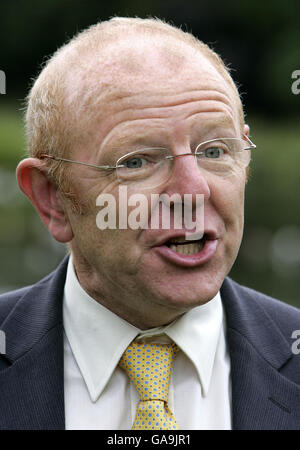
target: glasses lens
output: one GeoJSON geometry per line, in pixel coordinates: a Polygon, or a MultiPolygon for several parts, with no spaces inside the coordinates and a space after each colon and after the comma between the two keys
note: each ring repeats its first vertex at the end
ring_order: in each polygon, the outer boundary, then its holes
{"type": "Polygon", "coordinates": [[[217,174],[221,176],[228,176],[246,167],[250,161],[250,152],[244,150],[249,149],[249,143],[239,138],[220,138],[204,142],[198,145],[196,149],[195,154],[199,166],[211,173],[217,174]]]}
{"type": "Polygon", "coordinates": [[[152,148],[148,149],[143,149],[132,152],[121,157],[117,162],[117,175],[118,179],[121,184],[140,184],[143,188],[159,186],[167,180],[171,170],[171,161],[167,159],[168,153],[167,149],[161,148],[152,148]]]}
{"type": "MultiPolygon", "coordinates": [[[[129,153],[119,158],[116,164],[116,171],[118,180],[121,184],[140,185],[141,189],[153,188],[161,185],[165,183],[171,175],[174,157],[170,157],[168,150],[164,148],[148,148],[129,153]]],[[[232,175],[234,173],[238,173],[248,165],[250,161],[250,157],[249,146],[249,142],[238,138],[219,138],[200,143],[196,149],[195,155],[199,168],[211,173],[224,177],[232,175]]]]}

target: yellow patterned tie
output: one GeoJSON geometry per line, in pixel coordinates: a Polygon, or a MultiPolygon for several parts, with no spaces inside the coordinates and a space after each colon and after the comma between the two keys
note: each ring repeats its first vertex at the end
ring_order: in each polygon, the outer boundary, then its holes
{"type": "Polygon", "coordinates": [[[175,343],[169,344],[151,344],[134,341],[127,347],[119,363],[120,367],[126,370],[129,377],[133,382],[140,396],[138,404],[135,419],[132,428],[134,430],[170,430],[179,429],[176,420],[168,405],[168,400],[169,386],[172,366],[174,358],[179,350],[175,343]]]}

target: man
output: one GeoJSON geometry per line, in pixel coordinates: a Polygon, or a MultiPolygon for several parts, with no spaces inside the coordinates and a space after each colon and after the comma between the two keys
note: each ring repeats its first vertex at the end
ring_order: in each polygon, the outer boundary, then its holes
{"type": "Polygon", "coordinates": [[[239,250],[243,229],[244,193],[252,144],[237,90],[221,59],[205,45],[190,35],[157,20],[116,18],[96,25],[81,33],[58,51],[44,68],[30,92],[26,116],[29,156],[17,168],[18,185],[31,201],[54,239],[69,246],[70,254],[55,271],[37,284],[2,296],[0,303],[1,329],[6,335],[6,354],[1,357],[1,394],[0,425],[5,429],[300,429],[300,358],[292,352],[292,332],[299,328],[300,314],[298,310],[235,283],[227,277],[239,250]],[[190,199],[194,219],[200,197],[204,220],[202,233],[190,236],[178,205],[178,197],[184,204],[190,199]],[[163,196],[177,201],[169,204],[170,227],[151,226],[153,196],[163,196]],[[140,226],[129,226],[136,198],[146,199],[146,209],[139,209],[140,226]],[[100,206],[107,207],[109,200],[114,200],[106,211],[108,217],[118,219],[118,226],[103,226],[100,206]],[[179,213],[181,226],[174,227],[179,213]]]}

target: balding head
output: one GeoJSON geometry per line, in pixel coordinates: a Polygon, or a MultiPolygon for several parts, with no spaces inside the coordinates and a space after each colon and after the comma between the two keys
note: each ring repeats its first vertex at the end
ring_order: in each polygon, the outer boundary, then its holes
{"type": "MultiPolygon", "coordinates": [[[[82,32],[57,51],[48,62],[34,84],[28,97],[26,121],[29,155],[37,157],[44,153],[61,157],[69,156],[74,146],[84,145],[90,137],[90,123],[99,121],[108,111],[103,111],[101,104],[125,96],[134,89],[150,94],[155,84],[162,84],[165,90],[172,92],[173,85],[179,77],[187,77],[201,66],[205,77],[205,66],[212,65],[215,69],[215,76],[224,78],[232,94],[232,100],[236,105],[235,110],[242,128],[244,123],[242,106],[237,89],[228,71],[219,56],[203,43],[190,34],[157,19],[115,18],[108,21],[99,23],[82,32]]],[[[50,171],[57,183],[61,184],[63,172],[58,164],[52,161],[49,165],[50,171]]]]}

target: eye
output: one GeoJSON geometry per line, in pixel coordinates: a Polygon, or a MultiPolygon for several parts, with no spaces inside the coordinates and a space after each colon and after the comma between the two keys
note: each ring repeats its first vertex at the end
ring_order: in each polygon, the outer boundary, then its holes
{"type": "Polygon", "coordinates": [[[165,159],[166,149],[162,148],[148,148],[150,149],[145,149],[141,152],[138,151],[125,155],[118,160],[116,164],[120,166],[120,168],[127,169],[128,173],[129,171],[142,170],[140,169],[148,170],[152,169],[162,162],[165,159]]]}
{"type": "Polygon", "coordinates": [[[204,153],[207,158],[216,159],[217,159],[224,155],[224,149],[223,149],[219,147],[210,147],[206,149],[205,149],[204,153]]]}
{"type": "Polygon", "coordinates": [[[123,161],[122,160],[122,165],[124,165],[129,169],[138,169],[144,167],[148,162],[144,157],[136,156],[135,156],[123,161]]]}

